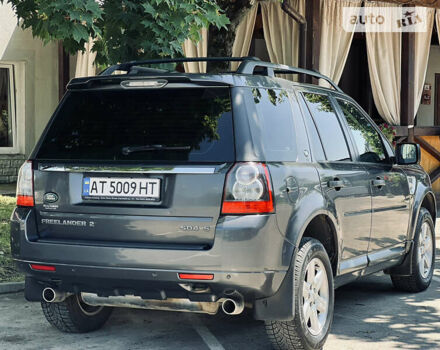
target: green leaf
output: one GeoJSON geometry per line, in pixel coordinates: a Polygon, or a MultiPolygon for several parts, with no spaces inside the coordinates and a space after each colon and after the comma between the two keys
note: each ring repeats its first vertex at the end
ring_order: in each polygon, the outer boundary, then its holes
{"type": "Polygon", "coordinates": [[[157,12],[153,7],[152,5],[148,3],[146,3],[142,4],[142,5],[146,13],[150,14],[151,16],[155,17],[155,16],[157,12]]]}
{"type": "Polygon", "coordinates": [[[87,41],[89,37],[89,35],[86,29],[86,28],[81,25],[74,25],[72,28],[72,36],[75,41],[79,43],[81,42],[81,40],[87,41]]]}

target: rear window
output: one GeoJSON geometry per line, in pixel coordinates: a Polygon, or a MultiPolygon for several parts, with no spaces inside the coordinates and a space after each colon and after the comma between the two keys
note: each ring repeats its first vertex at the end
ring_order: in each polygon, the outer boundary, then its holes
{"type": "Polygon", "coordinates": [[[177,89],[168,88],[153,90],[83,91],[71,92],[58,112],[43,141],[37,155],[38,159],[63,160],[145,161],[172,162],[178,161],[201,162],[229,162],[235,159],[230,93],[229,88],[203,88],[177,89]]]}

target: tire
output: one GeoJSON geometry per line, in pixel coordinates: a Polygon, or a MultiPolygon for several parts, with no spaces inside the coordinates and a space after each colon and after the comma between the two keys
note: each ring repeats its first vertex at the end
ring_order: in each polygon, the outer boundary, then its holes
{"type": "MultiPolygon", "coordinates": [[[[331,264],[327,254],[323,246],[318,240],[310,238],[306,238],[301,241],[300,247],[294,262],[294,289],[295,315],[293,320],[289,321],[266,321],[266,330],[269,338],[274,348],[280,350],[310,350],[321,349],[327,338],[330,330],[333,319],[334,295],[333,278],[331,264]],[[319,327],[316,327],[316,322],[312,325],[313,310],[306,320],[305,319],[305,309],[307,302],[307,298],[312,304],[310,305],[316,305],[314,301],[317,296],[322,298],[317,300],[327,299],[327,305],[326,312],[317,310],[316,314],[319,322],[319,327]],[[321,272],[323,277],[321,286],[317,293],[313,292],[310,295],[310,288],[308,288],[311,274],[307,269],[312,265],[313,274],[321,272]],[[324,277],[321,271],[325,271],[324,277]]],[[[309,308],[306,310],[312,310],[315,308],[309,308]]]]}
{"type": "Polygon", "coordinates": [[[44,301],[41,302],[43,312],[48,322],[59,330],[66,333],[85,333],[100,329],[105,323],[111,315],[112,308],[108,307],[93,307],[83,303],[78,295],[73,295],[60,302],[48,303],[44,301]]]}
{"type": "Polygon", "coordinates": [[[414,293],[426,290],[430,285],[433,275],[435,259],[435,233],[433,220],[428,210],[421,207],[416,227],[413,248],[408,254],[412,254],[411,274],[407,276],[395,275],[391,274],[390,277],[395,288],[399,290],[414,293]],[[428,268],[428,262],[430,262],[430,266],[428,268]]]}

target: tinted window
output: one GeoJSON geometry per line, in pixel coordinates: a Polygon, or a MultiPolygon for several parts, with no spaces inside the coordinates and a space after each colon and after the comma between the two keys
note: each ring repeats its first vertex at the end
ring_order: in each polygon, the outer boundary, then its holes
{"type": "Polygon", "coordinates": [[[307,112],[307,107],[303,99],[299,99],[301,106],[305,112],[303,115],[304,122],[306,126],[309,142],[312,152],[312,156],[314,161],[324,161],[326,160],[321,141],[314,122],[310,116],[307,112]]]}
{"type": "Polygon", "coordinates": [[[44,159],[103,160],[115,160],[223,162],[235,160],[231,106],[229,88],[192,88],[190,89],[173,89],[71,92],[51,126],[38,153],[38,157],[44,159]],[[154,150],[135,151],[125,155],[123,149],[127,147],[131,149],[141,146],[155,146],[154,150]],[[168,146],[168,150],[158,150],[156,145],[168,146]]]}
{"type": "Polygon", "coordinates": [[[328,96],[319,94],[309,93],[304,93],[305,99],[317,127],[327,160],[330,161],[339,161],[350,160],[350,155],[342,129],[336,114],[328,96]]]}
{"type": "Polygon", "coordinates": [[[11,71],[7,68],[0,68],[0,147],[13,147],[13,122],[12,122],[14,118],[12,106],[13,100],[11,93],[13,91],[13,87],[10,86],[11,79],[10,78],[11,71]]]}
{"type": "Polygon", "coordinates": [[[356,106],[346,101],[338,100],[338,102],[345,116],[347,123],[355,141],[359,154],[359,160],[363,162],[378,163],[382,162],[386,159],[385,150],[380,136],[376,130],[370,122],[356,106]]]}
{"type": "Polygon", "coordinates": [[[287,91],[275,89],[261,89],[253,88],[252,91],[253,100],[256,107],[256,115],[251,115],[254,119],[252,123],[254,131],[258,130],[264,152],[266,159],[273,161],[292,161],[296,160],[296,144],[294,122],[289,97],[287,91]]]}

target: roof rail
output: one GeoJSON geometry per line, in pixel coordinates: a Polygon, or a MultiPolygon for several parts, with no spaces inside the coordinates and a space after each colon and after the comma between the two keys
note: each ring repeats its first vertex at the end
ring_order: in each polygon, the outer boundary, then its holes
{"type": "Polygon", "coordinates": [[[191,57],[189,58],[176,58],[156,59],[146,60],[132,61],[114,65],[112,65],[99,74],[102,75],[111,75],[114,71],[118,70],[129,71],[131,67],[136,66],[152,64],[175,63],[198,62],[239,62],[247,60],[260,61],[260,59],[256,57],[191,57]]]}
{"type": "MultiPolygon", "coordinates": [[[[108,76],[118,70],[127,71],[129,72],[131,67],[152,64],[174,63],[197,62],[241,62],[236,72],[239,74],[247,74],[251,75],[255,74],[255,68],[266,68],[266,75],[273,77],[277,74],[302,74],[312,76],[316,78],[326,80],[336,91],[343,92],[329,77],[323,75],[316,71],[299,68],[280,64],[276,64],[262,61],[257,57],[248,57],[202,57],[180,58],[153,59],[149,60],[132,61],[114,65],[109,67],[99,74],[102,76],[108,76]]],[[[158,69],[157,72],[163,73],[163,70],[158,69]]],[[[151,69],[151,73],[154,73],[155,69],[151,69]]]]}
{"type": "Polygon", "coordinates": [[[280,64],[276,64],[253,59],[251,58],[247,58],[241,63],[236,72],[236,73],[241,74],[246,74],[253,75],[256,67],[266,68],[267,75],[272,77],[276,74],[302,74],[312,76],[316,78],[322,79],[326,81],[338,92],[342,92],[335,82],[334,82],[328,77],[316,71],[309,70],[280,64]]]}

